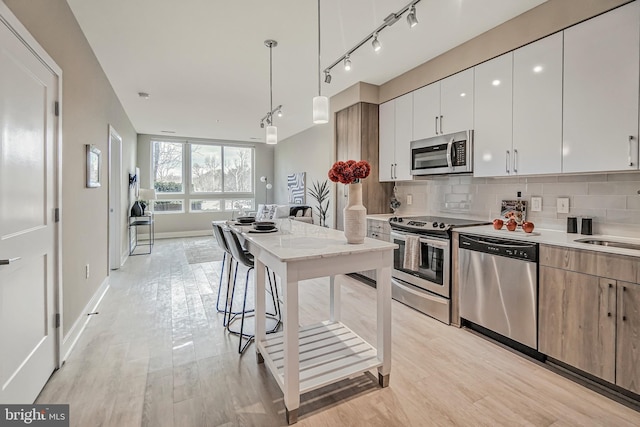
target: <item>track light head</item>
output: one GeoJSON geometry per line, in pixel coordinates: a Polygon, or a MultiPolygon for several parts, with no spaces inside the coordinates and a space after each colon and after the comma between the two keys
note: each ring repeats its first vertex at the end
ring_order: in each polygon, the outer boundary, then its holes
{"type": "Polygon", "coordinates": [[[372,42],[372,45],[374,52],[377,52],[381,50],[381,44],[378,40],[378,36],[377,33],[376,33],[372,42]]]}
{"type": "Polygon", "coordinates": [[[345,57],[344,62],[344,67],[345,71],[350,71],[351,69],[351,63],[350,56],[348,53],[345,57]]]}
{"type": "Polygon", "coordinates": [[[416,18],[416,13],[415,4],[411,6],[409,13],[407,16],[407,21],[410,28],[411,28],[415,27],[418,23],[417,16],[416,18]]]}
{"type": "Polygon", "coordinates": [[[326,84],[330,84],[331,82],[332,76],[331,78],[330,72],[329,70],[325,70],[325,78],[324,80],[326,84]]]}
{"type": "Polygon", "coordinates": [[[264,121],[261,121],[260,123],[260,127],[263,128],[264,128],[265,124],[264,125],[264,121]]]}
{"type": "Polygon", "coordinates": [[[279,108],[277,111],[277,115],[278,117],[282,117],[283,115],[282,110],[279,108]]]}

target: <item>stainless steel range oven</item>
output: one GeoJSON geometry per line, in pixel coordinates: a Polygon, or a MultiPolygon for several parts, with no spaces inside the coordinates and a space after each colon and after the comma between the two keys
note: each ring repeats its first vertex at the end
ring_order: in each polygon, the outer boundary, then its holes
{"type": "Polygon", "coordinates": [[[394,217],[390,219],[391,230],[391,240],[399,246],[394,252],[394,264],[392,272],[392,295],[394,299],[449,325],[451,317],[450,311],[451,245],[451,228],[456,227],[486,224],[486,222],[437,217],[412,217],[406,218],[394,217]]]}

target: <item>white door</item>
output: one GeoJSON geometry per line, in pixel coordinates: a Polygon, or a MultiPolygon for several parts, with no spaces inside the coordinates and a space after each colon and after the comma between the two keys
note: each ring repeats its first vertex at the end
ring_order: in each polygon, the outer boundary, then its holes
{"type": "Polygon", "coordinates": [[[421,88],[413,92],[413,138],[416,140],[433,137],[439,134],[440,110],[440,105],[441,89],[440,82],[436,82],[421,88]]]}
{"type": "Polygon", "coordinates": [[[513,159],[512,142],[512,53],[508,53],[474,67],[474,83],[474,176],[505,176],[513,173],[512,164],[513,159]]]}
{"type": "Polygon", "coordinates": [[[119,269],[121,265],[122,251],[121,237],[124,220],[121,210],[122,184],[122,139],[112,126],[109,126],[109,258],[110,270],[119,269]]]}
{"type": "Polygon", "coordinates": [[[563,40],[562,33],[557,33],[514,51],[513,92],[513,170],[521,175],[561,173],[562,155],[562,88],[563,40]]]}
{"type": "Polygon", "coordinates": [[[395,99],[379,105],[379,181],[393,181],[393,165],[395,161],[395,99]]]}
{"type": "Polygon", "coordinates": [[[639,85],[640,3],[636,1],[577,25],[564,31],[563,172],[638,170],[638,103],[639,85]]]}
{"type": "Polygon", "coordinates": [[[395,150],[394,177],[394,181],[412,180],[411,169],[411,160],[410,143],[413,139],[413,93],[409,93],[396,99],[395,106],[395,150]]]}
{"type": "Polygon", "coordinates": [[[441,81],[440,97],[441,115],[439,126],[442,133],[446,134],[473,129],[474,70],[472,68],[451,76],[441,81]]]}
{"type": "MultiPolygon", "coordinates": [[[[56,200],[56,119],[53,106],[58,96],[58,76],[41,62],[0,20],[0,261],[0,321],[0,403],[33,403],[56,366],[55,297],[57,255],[56,230],[54,211],[56,200]]],[[[6,13],[6,9],[0,9],[0,13],[6,13]]]]}

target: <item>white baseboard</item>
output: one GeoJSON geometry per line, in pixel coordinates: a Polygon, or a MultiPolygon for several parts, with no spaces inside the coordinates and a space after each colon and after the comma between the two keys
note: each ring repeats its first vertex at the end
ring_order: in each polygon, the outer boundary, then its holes
{"type": "Polygon", "coordinates": [[[92,316],[88,316],[87,313],[95,312],[102,299],[108,290],[109,288],[109,277],[107,276],[91,299],[83,309],[80,316],[76,320],[67,334],[63,339],[61,355],[62,353],[61,363],[65,361],[68,358],[89,321],[91,320],[92,316]]]}
{"type": "MultiPolygon", "coordinates": [[[[189,237],[209,236],[213,236],[213,232],[210,228],[210,230],[201,230],[178,232],[168,232],[156,233],[155,236],[156,239],[174,238],[189,237]]],[[[142,239],[147,239],[149,234],[141,234],[138,236],[142,239]]]]}

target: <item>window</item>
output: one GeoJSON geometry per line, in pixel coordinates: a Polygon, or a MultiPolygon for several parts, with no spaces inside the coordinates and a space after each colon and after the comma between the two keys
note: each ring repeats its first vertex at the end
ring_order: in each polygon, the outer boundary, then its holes
{"type": "Polygon", "coordinates": [[[151,166],[155,188],[162,200],[155,201],[156,213],[185,212],[186,207],[192,212],[220,212],[238,210],[251,210],[255,208],[253,181],[254,148],[230,145],[165,141],[152,141],[151,166]],[[180,200],[172,199],[180,194],[180,200]]]}
{"type": "Polygon", "coordinates": [[[183,144],[175,142],[152,141],[152,170],[154,181],[154,187],[158,193],[184,193],[183,182],[183,144]]]}

